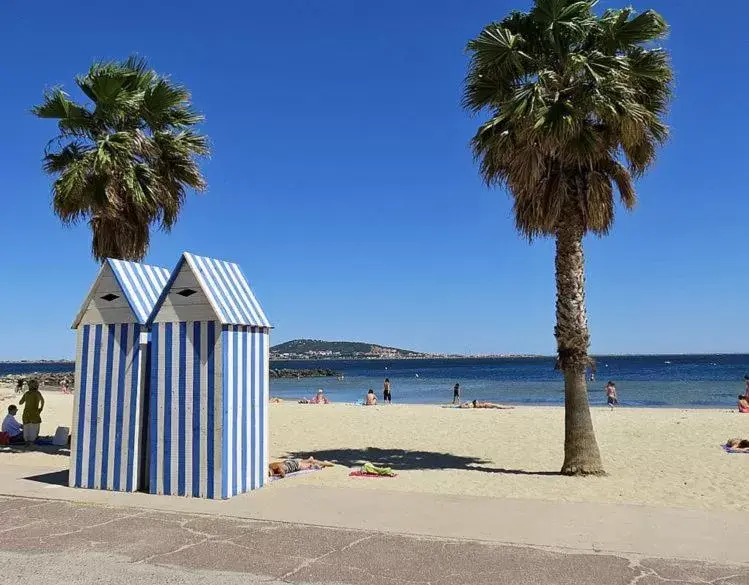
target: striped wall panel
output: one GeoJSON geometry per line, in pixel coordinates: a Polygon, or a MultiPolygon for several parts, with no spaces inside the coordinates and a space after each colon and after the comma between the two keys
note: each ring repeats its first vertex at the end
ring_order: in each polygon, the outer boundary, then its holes
{"type": "Polygon", "coordinates": [[[70,485],[76,487],[128,491],[137,491],[140,467],[139,454],[141,435],[141,355],[139,341],[141,326],[137,324],[84,325],[78,329],[78,347],[76,363],[76,381],[80,381],[75,395],[71,450],[70,485]]]}
{"type": "Polygon", "coordinates": [[[269,396],[267,354],[269,336],[263,331],[246,326],[226,325],[222,327],[223,347],[223,392],[224,398],[223,423],[222,478],[222,497],[225,498],[262,487],[266,482],[268,459],[267,405],[269,396]]]}
{"type": "Polygon", "coordinates": [[[220,326],[213,321],[154,323],[151,334],[151,366],[149,422],[150,430],[149,491],[154,494],[184,495],[207,498],[220,498],[222,493],[221,474],[221,449],[223,396],[222,387],[222,338],[220,326]]]}

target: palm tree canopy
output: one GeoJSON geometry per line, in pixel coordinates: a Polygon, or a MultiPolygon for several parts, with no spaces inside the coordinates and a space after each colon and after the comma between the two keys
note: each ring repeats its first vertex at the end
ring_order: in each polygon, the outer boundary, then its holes
{"type": "Polygon", "coordinates": [[[507,186],[513,198],[517,229],[529,238],[555,234],[565,209],[579,208],[583,230],[605,235],[613,224],[615,207],[614,186],[628,210],[636,203],[633,179],[639,176],[654,162],[656,147],[667,139],[669,133],[664,121],[671,94],[672,73],[667,53],[653,44],[667,34],[667,24],[659,14],[650,10],[637,15],[631,8],[605,11],[600,17],[593,13],[594,0],[536,0],[530,12],[513,12],[502,21],[490,24],[466,46],[471,58],[464,88],[463,105],[472,113],[488,112],[490,119],[481,126],[472,140],[473,152],[479,162],[481,174],[487,184],[507,186]]]}
{"type": "Polygon", "coordinates": [[[53,184],[53,209],[64,223],[71,224],[87,218],[93,230],[92,254],[99,260],[112,256],[141,261],[147,252],[152,225],[167,231],[173,226],[184,203],[188,189],[203,191],[206,185],[197,163],[197,157],[209,155],[208,139],[193,129],[203,118],[191,108],[189,91],[150,69],[143,59],[131,58],[123,62],[95,63],[86,74],[76,78],[75,83],[90,101],[92,106],[77,103],[59,87],[45,92],[43,103],[31,109],[37,117],[57,120],[59,134],[45,149],[43,169],[56,178],[53,184]]]}

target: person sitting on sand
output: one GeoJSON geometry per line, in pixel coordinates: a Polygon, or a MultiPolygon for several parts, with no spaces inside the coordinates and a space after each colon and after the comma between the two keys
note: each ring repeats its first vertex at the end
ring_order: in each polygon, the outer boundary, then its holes
{"type": "Polygon", "coordinates": [[[370,389],[366,395],[365,404],[366,405],[368,406],[377,404],[377,398],[375,394],[373,389],[370,389]]]}
{"type": "Polygon", "coordinates": [[[749,413],[749,401],[745,395],[738,395],[738,409],[739,413],[749,413]]]}
{"type": "Polygon", "coordinates": [[[18,404],[25,404],[22,416],[24,440],[28,443],[33,443],[38,438],[41,421],[41,416],[45,403],[44,399],[39,390],[39,382],[31,379],[28,383],[28,390],[21,398],[18,404]]]}
{"type": "Polygon", "coordinates": [[[12,403],[8,408],[8,413],[2,423],[1,431],[8,434],[9,438],[9,443],[13,444],[24,443],[23,430],[23,426],[15,418],[18,408],[12,403]]]}
{"type": "Polygon", "coordinates": [[[330,400],[324,395],[323,389],[318,389],[316,396],[309,400],[305,399],[299,401],[300,404],[329,404],[330,400]]]}
{"type": "Polygon", "coordinates": [[[278,397],[272,397],[274,398],[270,398],[269,402],[272,403],[276,404],[278,403],[282,403],[284,402],[283,399],[282,399],[278,397]]]}
{"type": "Polygon", "coordinates": [[[332,462],[315,460],[311,455],[308,459],[293,458],[277,462],[273,462],[269,464],[269,475],[283,478],[288,474],[304,470],[309,470],[314,469],[316,470],[334,466],[332,462]]]}
{"type": "Polygon", "coordinates": [[[742,450],[749,451],[749,440],[745,439],[733,438],[727,441],[726,447],[735,450],[742,450]]]}

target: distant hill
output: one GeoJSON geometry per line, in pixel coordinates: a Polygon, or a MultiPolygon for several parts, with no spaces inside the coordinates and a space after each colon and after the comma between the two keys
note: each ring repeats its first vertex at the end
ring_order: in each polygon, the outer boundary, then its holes
{"type": "Polygon", "coordinates": [[[405,357],[419,357],[427,354],[414,351],[368,343],[344,341],[333,341],[297,339],[270,347],[271,358],[275,359],[314,358],[367,358],[388,357],[392,358],[405,357]]]}

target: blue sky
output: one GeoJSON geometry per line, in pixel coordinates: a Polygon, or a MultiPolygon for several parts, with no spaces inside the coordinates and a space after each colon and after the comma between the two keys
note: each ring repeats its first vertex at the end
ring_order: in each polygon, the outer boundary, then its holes
{"type": "MultiPolygon", "coordinates": [[[[482,186],[466,144],[479,121],[460,110],[459,98],[466,62],[463,45],[487,23],[530,3],[525,0],[458,2],[454,0],[358,2],[343,0],[267,2],[130,1],[126,6],[72,0],[66,3],[3,2],[0,14],[5,139],[0,176],[2,204],[0,309],[2,313],[0,359],[71,357],[75,339],[68,327],[98,268],[89,254],[90,236],[87,225],[63,229],[50,210],[50,179],[41,172],[39,159],[55,127],[28,114],[46,87],[61,84],[73,90],[72,80],[96,59],[124,58],[135,52],[192,90],[194,105],[207,116],[202,130],[211,137],[214,156],[203,164],[210,190],[189,199],[182,220],[170,235],[155,235],[148,262],[171,267],[183,250],[240,262],[275,327],[273,342],[302,337],[369,341],[437,352],[505,352],[554,353],[553,242],[528,243],[515,234],[508,194],[482,186]]],[[[749,15],[749,2],[716,2],[705,12],[702,3],[652,0],[636,3],[636,7],[658,9],[673,27],[668,43],[678,80],[670,120],[673,136],[652,172],[638,184],[639,206],[633,214],[620,213],[611,236],[586,241],[588,301],[593,353],[746,352],[748,276],[746,224],[749,212],[745,174],[748,124],[741,105],[749,89],[745,24],[749,15]]],[[[608,0],[601,7],[625,4],[608,0]]]]}

